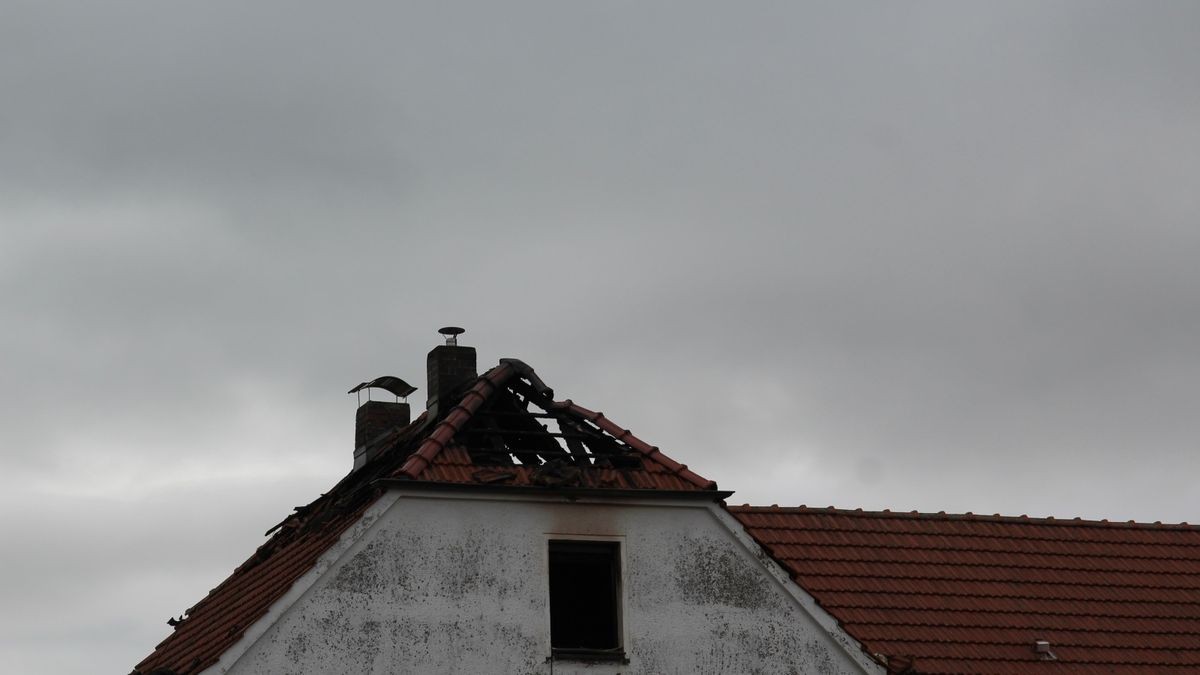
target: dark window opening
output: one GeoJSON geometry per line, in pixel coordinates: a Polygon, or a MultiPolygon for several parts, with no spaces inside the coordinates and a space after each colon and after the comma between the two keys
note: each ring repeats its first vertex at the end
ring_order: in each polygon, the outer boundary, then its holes
{"type": "Polygon", "coordinates": [[[550,541],[550,582],[551,642],[556,656],[583,658],[623,658],[620,639],[619,602],[620,569],[618,544],[613,542],[550,541]]]}

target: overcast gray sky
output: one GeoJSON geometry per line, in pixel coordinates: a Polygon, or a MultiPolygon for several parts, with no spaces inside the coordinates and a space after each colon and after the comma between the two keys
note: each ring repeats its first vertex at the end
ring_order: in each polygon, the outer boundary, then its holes
{"type": "Polygon", "coordinates": [[[1200,4],[1189,2],[822,3],[772,2],[200,2],[0,0],[0,512],[0,670],[25,673],[125,673],[170,630],[164,622],[201,598],[261,543],[264,530],[330,486],[351,466],[355,382],[386,373],[423,383],[424,357],[442,324],[464,325],[484,367],[505,356],[526,359],[560,395],[605,412],[745,502],[1152,520],[1199,520],[1196,453],[1200,419],[1200,4]]]}

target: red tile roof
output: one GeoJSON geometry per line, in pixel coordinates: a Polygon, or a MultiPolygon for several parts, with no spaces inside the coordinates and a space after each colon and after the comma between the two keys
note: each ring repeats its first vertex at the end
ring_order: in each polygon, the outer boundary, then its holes
{"type": "Polygon", "coordinates": [[[1112,674],[1200,672],[1200,526],[1066,520],[744,506],[727,508],[751,534],[869,653],[889,657],[892,670],[932,674],[1001,675],[1100,673],[1112,674]],[[1043,660],[1034,650],[1035,640],[1047,640],[1057,660],[1043,660]]]}
{"type": "Polygon", "coordinates": [[[716,484],[695,474],[597,412],[590,411],[569,401],[555,402],[527,380],[536,378],[526,365],[511,360],[493,368],[467,387],[459,403],[431,425],[424,414],[405,428],[396,430],[376,442],[391,446],[375,460],[344,478],[332,490],[283,521],[270,539],[207,596],[188,611],[186,618],[135,669],[134,673],[169,672],[181,675],[195,674],[212,665],[293,586],[385,490],[379,479],[469,485],[485,489],[575,488],[644,490],[648,492],[715,491],[716,484]],[[499,463],[482,461],[473,456],[475,439],[488,438],[491,429],[474,429],[493,406],[536,403],[546,412],[515,415],[525,425],[512,443],[525,459],[520,464],[503,455],[499,463]],[[538,425],[541,418],[576,431],[562,434],[562,445],[538,425]],[[521,443],[532,443],[536,450],[523,453],[521,443]],[[512,386],[521,389],[522,397],[512,398],[512,386]],[[579,443],[570,448],[566,436],[579,443]]]}

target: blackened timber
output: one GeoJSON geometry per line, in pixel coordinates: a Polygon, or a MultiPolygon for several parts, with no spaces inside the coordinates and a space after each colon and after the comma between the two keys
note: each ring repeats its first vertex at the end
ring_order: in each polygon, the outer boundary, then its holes
{"type": "Polygon", "coordinates": [[[530,451],[544,459],[566,456],[565,452],[561,445],[550,436],[548,430],[535,419],[527,415],[499,417],[495,420],[500,431],[504,435],[506,443],[523,463],[528,463],[521,453],[530,451]]]}
{"type": "Polygon", "coordinates": [[[552,400],[536,386],[521,380],[510,381],[507,387],[495,392],[461,433],[460,440],[476,463],[493,466],[510,465],[515,461],[525,465],[537,466],[549,462],[564,462],[580,467],[642,468],[643,464],[637,452],[585,419],[555,407],[552,400]],[[551,431],[542,421],[556,421],[559,430],[551,431]],[[529,409],[531,401],[545,412],[529,409]]]}
{"type": "Polygon", "coordinates": [[[520,416],[531,417],[539,419],[548,419],[557,420],[561,418],[562,414],[544,413],[537,413],[525,411],[519,412],[509,412],[489,410],[487,411],[479,411],[476,415],[488,415],[500,417],[511,416],[520,416]]]}
{"type": "Polygon", "coordinates": [[[584,444],[579,441],[582,435],[570,434],[564,434],[564,439],[570,453],[575,459],[576,463],[585,463],[589,461],[590,457],[584,444]]]}
{"type": "Polygon", "coordinates": [[[640,457],[630,448],[620,443],[585,421],[569,417],[564,415],[559,421],[560,427],[566,429],[570,432],[581,434],[588,449],[598,464],[611,463],[612,466],[620,468],[639,468],[643,466],[640,457]]]}
{"type": "Polygon", "coordinates": [[[522,380],[517,379],[509,384],[512,391],[525,397],[527,400],[532,401],[547,411],[554,401],[532,386],[522,380]]]}
{"type": "Polygon", "coordinates": [[[468,427],[461,432],[460,440],[467,448],[474,462],[483,465],[513,465],[512,455],[497,431],[496,421],[492,417],[477,414],[468,427]]]}
{"type": "Polygon", "coordinates": [[[491,455],[498,454],[498,440],[502,440],[506,453],[510,453],[523,464],[541,464],[541,460],[566,455],[559,443],[546,435],[547,429],[522,409],[522,404],[511,390],[506,389],[495,393],[486,408],[465,435],[468,450],[476,461],[483,463],[506,463],[500,458],[478,452],[480,446],[493,448],[491,455]]]}

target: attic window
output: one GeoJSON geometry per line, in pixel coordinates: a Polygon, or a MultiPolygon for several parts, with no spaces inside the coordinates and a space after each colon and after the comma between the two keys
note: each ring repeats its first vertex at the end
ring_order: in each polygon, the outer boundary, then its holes
{"type": "Polygon", "coordinates": [[[550,541],[549,546],[549,571],[551,626],[551,644],[555,658],[590,660],[625,660],[620,637],[620,605],[619,598],[620,578],[619,545],[614,542],[550,541]]]}

